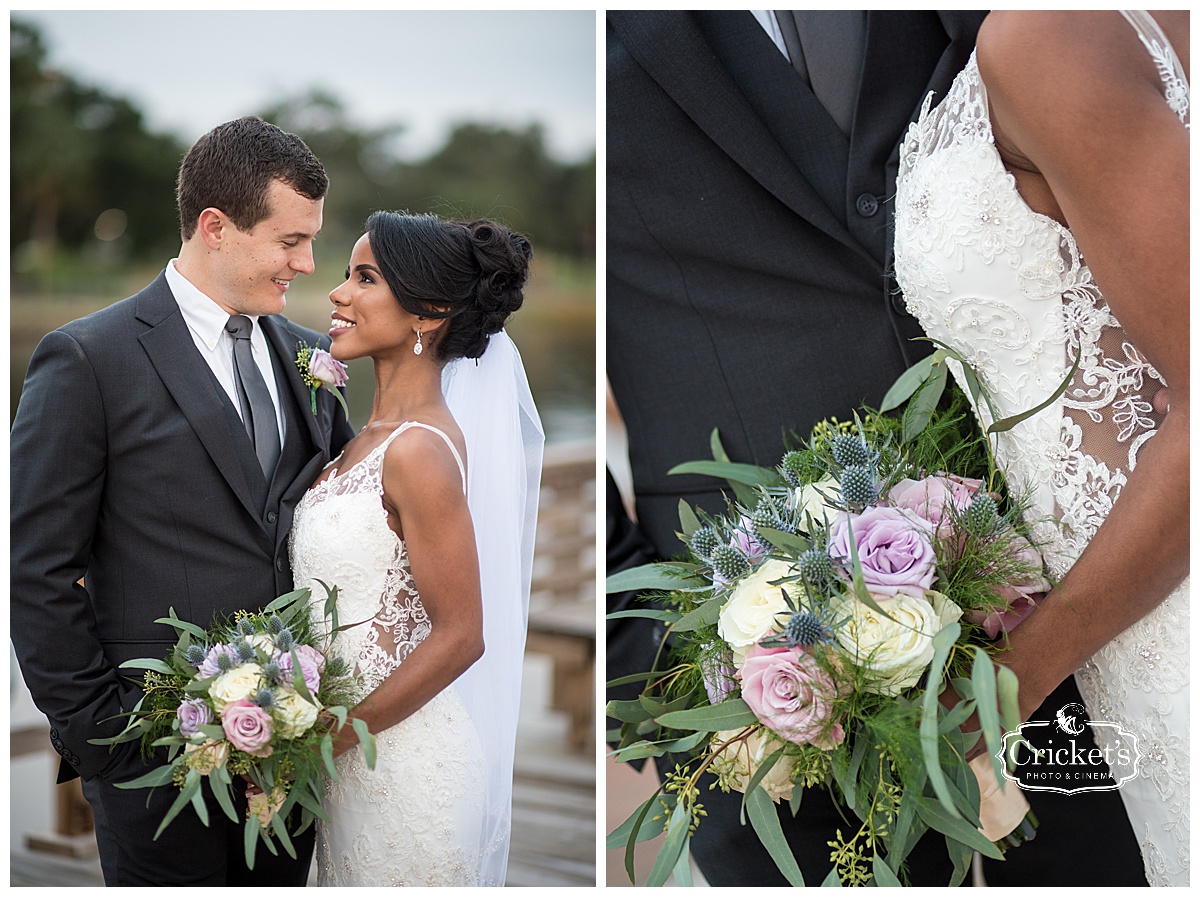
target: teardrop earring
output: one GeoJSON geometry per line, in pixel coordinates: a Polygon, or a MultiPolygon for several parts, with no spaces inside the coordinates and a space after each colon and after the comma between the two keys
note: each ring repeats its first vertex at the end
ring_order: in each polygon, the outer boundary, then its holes
{"type": "Polygon", "coordinates": [[[421,340],[422,335],[420,329],[417,332],[417,339],[415,344],[413,350],[414,355],[421,355],[423,351],[423,346],[421,340]]]}

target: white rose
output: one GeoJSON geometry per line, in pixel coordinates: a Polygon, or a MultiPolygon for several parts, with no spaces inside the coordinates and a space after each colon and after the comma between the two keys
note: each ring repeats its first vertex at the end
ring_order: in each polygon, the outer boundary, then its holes
{"type": "Polygon", "coordinates": [[[209,687],[209,694],[218,712],[223,713],[227,705],[243,698],[250,699],[255,695],[261,680],[262,670],[258,663],[246,663],[218,676],[209,687]]]}
{"type": "Polygon", "coordinates": [[[836,479],[827,476],[813,483],[797,488],[793,495],[793,505],[800,511],[801,527],[807,527],[807,518],[811,517],[815,525],[830,525],[839,512],[827,504],[825,496],[840,496],[839,485],[836,479]]]}
{"type": "Polygon", "coordinates": [[[265,634],[259,633],[247,637],[246,640],[252,647],[262,652],[269,658],[271,658],[279,653],[271,637],[265,634]]]}
{"type": "Polygon", "coordinates": [[[286,738],[296,738],[308,731],[316,721],[318,713],[317,707],[300,697],[296,692],[289,690],[280,690],[276,695],[276,702],[273,715],[276,723],[276,732],[286,738]]]}
{"type": "MultiPolygon", "coordinates": [[[[746,650],[763,636],[785,624],[792,611],[783,594],[784,585],[772,585],[771,581],[795,575],[798,571],[794,565],[774,559],[767,559],[752,573],[742,578],[733,589],[731,595],[720,612],[718,623],[718,633],[725,642],[731,646],[736,661],[740,665],[746,650]]],[[[799,586],[792,585],[793,592],[799,593],[799,586]]]]}
{"type": "Polygon", "coordinates": [[[835,629],[835,638],[847,655],[861,666],[878,674],[870,690],[886,696],[895,696],[918,682],[932,661],[934,651],[932,641],[938,631],[961,617],[962,610],[942,594],[929,589],[921,598],[901,593],[893,597],[872,594],[873,599],[892,619],[879,614],[849,594],[834,600],[831,605],[835,618],[846,621],[835,629]]]}
{"type": "Polygon", "coordinates": [[[216,769],[224,766],[227,761],[229,753],[229,742],[222,740],[208,739],[201,743],[190,743],[185,745],[184,749],[188,765],[200,775],[205,776],[209,775],[216,769]]]}
{"type": "MultiPolygon", "coordinates": [[[[763,761],[785,744],[765,729],[759,728],[745,739],[734,742],[721,751],[712,765],[711,770],[735,790],[743,792],[763,761]]],[[[772,801],[790,800],[794,786],[792,779],[796,759],[785,754],[776,763],[760,782],[772,801]]],[[[713,746],[724,743],[739,734],[740,729],[714,733],[713,746]]]]}

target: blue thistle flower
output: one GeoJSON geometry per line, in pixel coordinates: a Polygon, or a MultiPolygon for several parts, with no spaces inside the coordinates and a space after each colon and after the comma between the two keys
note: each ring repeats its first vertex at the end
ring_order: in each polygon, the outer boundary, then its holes
{"type": "Polygon", "coordinates": [[[994,533],[998,524],[998,511],[994,499],[988,494],[984,492],[977,492],[973,498],[964,515],[965,528],[970,534],[980,538],[986,538],[994,533]]]}
{"type": "Polygon", "coordinates": [[[692,551],[697,557],[706,560],[710,559],[713,551],[723,543],[716,530],[711,527],[702,527],[693,534],[689,544],[692,551]]]}
{"type": "Polygon", "coordinates": [[[779,467],[780,473],[792,488],[799,488],[802,484],[801,476],[803,465],[803,457],[801,453],[796,451],[789,451],[783,458],[779,467]]]}
{"type": "Polygon", "coordinates": [[[295,638],[290,628],[284,627],[277,633],[276,644],[280,650],[286,652],[290,652],[295,643],[295,638]]]}
{"type": "Polygon", "coordinates": [[[803,553],[798,560],[798,564],[801,574],[806,582],[819,589],[835,579],[835,570],[832,562],[825,550],[815,546],[803,553]]]}
{"type": "Polygon", "coordinates": [[[827,641],[831,638],[830,630],[821,619],[809,611],[799,610],[792,615],[788,622],[782,635],[786,643],[791,647],[810,647],[816,644],[827,641]]]}
{"type": "Polygon", "coordinates": [[[784,532],[796,532],[796,526],[788,511],[784,508],[773,497],[764,497],[759,503],[751,519],[755,529],[773,528],[784,532]]]}
{"type": "Polygon", "coordinates": [[[278,634],[284,627],[282,619],[275,615],[273,615],[267,619],[265,626],[267,632],[271,634],[278,634]]]}
{"type": "Polygon", "coordinates": [[[254,703],[259,707],[264,709],[268,709],[275,705],[276,701],[275,694],[272,689],[264,688],[258,690],[254,699],[254,703]]]}
{"type": "Polygon", "coordinates": [[[198,667],[205,659],[207,652],[204,648],[198,645],[192,644],[188,648],[184,654],[184,658],[189,665],[198,667]]]}
{"type": "Polygon", "coordinates": [[[243,636],[249,636],[255,633],[254,627],[249,617],[243,617],[238,620],[237,627],[238,633],[243,636]]]}
{"type": "Polygon", "coordinates": [[[732,581],[749,572],[750,568],[747,560],[738,550],[727,545],[720,545],[711,553],[711,561],[714,571],[719,574],[727,581],[732,581]]]}
{"type": "Polygon", "coordinates": [[[859,437],[844,433],[836,435],[831,444],[831,450],[834,461],[841,467],[866,467],[871,465],[871,454],[865,442],[859,437]]]}
{"type": "Polygon", "coordinates": [[[272,661],[266,664],[263,669],[263,675],[265,679],[273,683],[277,684],[281,682],[283,677],[282,669],[278,662],[272,661]]]}
{"type": "Polygon", "coordinates": [[[844,467],[839,484],[843,499],[847,505],[864,506],[872,504],[878,498],[878,492],[873,473],[869,467],[856,465],[844,467]]]}
{"type": "Polygon", "coordinates": [[[234,668],[235,665],[233,660],[228,653],[221,652],[216,657],[216,665],[219,671],[223,673],[229,671],[234,668]]]}
{"type": "Polygon", "coordinates": [[[236,654],[240,663],[249,663],[254,661],[256,656],[254,649],[249,643],[240,639],[231,646],[236,654]]]}

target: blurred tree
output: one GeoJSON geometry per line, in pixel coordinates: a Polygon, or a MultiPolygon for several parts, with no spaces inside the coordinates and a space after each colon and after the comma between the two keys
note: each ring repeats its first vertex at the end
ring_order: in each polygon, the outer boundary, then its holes
{"type": "Polygon", "coordinates": [[[10,107],[11,111],[10,171],[12,206],[10,246],[15,252],[14,266],[19,270],[51,259],[56,249],[92,249],[102,242],[117,243],[124,251],[112,254],[114,262],[127,254],[142,257],[174,249],[179,239],[174,200],[174,176],[184,148],[176,139],[147,132],[141,112],[125,99],[108,94],[46,67],[46,48],[37,29],[14,19],[11,23],[10,107]],[[97,235],[97,220],[110,208],[123,212],[124,227],[97,235]]]}

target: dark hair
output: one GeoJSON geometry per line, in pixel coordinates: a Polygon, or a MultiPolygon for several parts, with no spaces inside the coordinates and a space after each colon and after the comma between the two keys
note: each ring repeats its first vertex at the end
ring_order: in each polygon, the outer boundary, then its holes
{"type": "Polygon", "coordinates": [[[200,212],[209,207],[220,209],[240,230],[248,230],[269,216],[267,193],[271,180],[279,180],[309,200],[322,199],[328,188],[328,178],[320,162],[300,138],[253,115],[219,125],[200,138],[185,155],[178,174],[177,199],[183,241],[190,239],[195,232],[200,212]]]}
{"type": "Polygon", "coordinates": [[[405,310],[414,315],[447,320],[434,338],[438,360],[445,362],[461,357],[477,358],[483,354],[491,334],[500,331],[509,315],[521,308],[532,250],[528,239],[489,219],[466,222],[441,220],[436,215],[381,211],[373,213],[366,222],[366,231],[375,261],[394,296],[405,310]]]}

